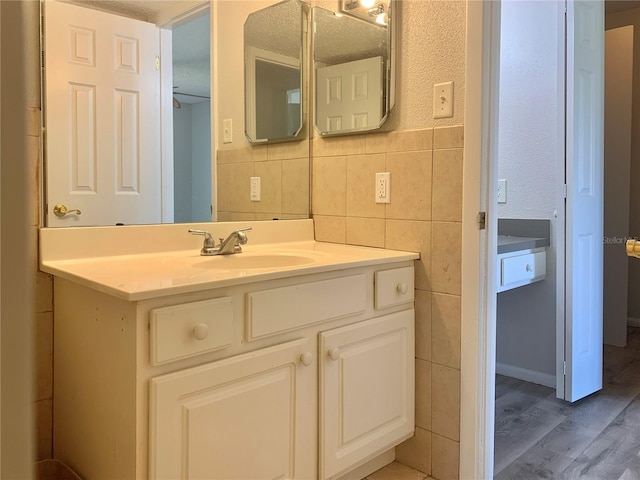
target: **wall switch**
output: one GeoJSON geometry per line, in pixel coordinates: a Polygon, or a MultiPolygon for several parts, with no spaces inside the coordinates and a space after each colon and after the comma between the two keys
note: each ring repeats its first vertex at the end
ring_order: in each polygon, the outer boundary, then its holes
{"type": "Polygon", "coordinates": [[[390,172],[383,172],[381,173],[376,173],[375,186],[375,203],[390,203],[390,172]]]}
{"type": "Polygon", "coordinates": [[[232,119],[224,119],[223,122],[223,144],[232,143],[233,139],[233,134],[232,119]]]}
{"type": "Polygon", "coordinates": [[[260,201],[261,193],[261,177],[250,177],[250,201],[260,201]]]}
{"type": "Polygon", "coordinates": [[[433,101],[433,118],[438,118],[453,117],[453,81],[449,82],[434,84],[433,101]]]}
{"type": "Polygon", "coordinates": [[[506,204],[507,200],[506,179],[499,179],[498,182],[497,201],[501,204],[506,204]]]}

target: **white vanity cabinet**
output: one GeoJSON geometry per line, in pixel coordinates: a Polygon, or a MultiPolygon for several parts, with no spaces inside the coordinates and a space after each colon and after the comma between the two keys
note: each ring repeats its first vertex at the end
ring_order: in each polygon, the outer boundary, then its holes
{"type": "Polygon", "coordinates": [[[414,310],[406,310],[401,312],[323,332],[319,335],[320,367],[320,479],[332,478],[377,452],[381,452],[413,434],[414,418],[414,337],[413,333],[414,310]]]}
{"type": "Polygon", "coordinates": [[[210,480],[285,479],[336,479],[358,468],[365,472],[383,453],[387,460],[394,446],[414,434],[414,339],[413,264],[409,260],[227,286],[196,292],[129,302],[67,280],[55,278],[54,411],[54,454],[86,479],[205,479],[210,480]]]}
{"type": "Polygon", "coordinates": [[[313,433],[315,428],[315,350],[308,339],[300,339],[151,379],[151,420],[150,477],[160,479],[236,479],[315,478],[314,454],[316,443],[313,433]]]}

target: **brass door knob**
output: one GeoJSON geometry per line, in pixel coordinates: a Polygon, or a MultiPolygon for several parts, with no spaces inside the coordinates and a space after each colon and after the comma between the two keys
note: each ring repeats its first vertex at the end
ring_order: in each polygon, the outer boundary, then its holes
{"type": "Polygon", "coordinates": [[[77,209],[68,209],[66,205],[62,204],[56,204],[53,209],[53,213],[57,216],[60,217],[64,217],[65,215],[74,213],[78,215],[81,215],[81,211],[77,209]]]}

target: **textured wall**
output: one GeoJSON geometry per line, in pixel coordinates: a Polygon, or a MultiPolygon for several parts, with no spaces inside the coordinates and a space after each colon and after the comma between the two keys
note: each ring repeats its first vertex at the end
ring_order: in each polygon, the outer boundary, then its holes
{"type": "Polygon", "coordinates": [[[499,120],[499,178],[507,180],[507,204],[498,204],[498,216],[502,218],[551,219],[551,246],[547,250],[547,273],[544,281],[498,294],[497,311],[497,363],[555,376],[556,296],[555,249],[553,245],[557,224],[554,213],[557,208],[556,198],[558,162],[562,161],[563,145],[558,135],[560,124],[558,77],[561,66],[558,48],[559,10],[556,2],[523,1],[502,3],[499,120]]]}
{"type": "Polygon", "coordinates": [[[428,1],[405,0],[396,3],[400,26],[397,33],[397,91],[396,106],[385,129],[401,130],[446,125],[459,125],[463,123],[465,82],[465,39],[466,11],[465,2],[444,0],[428,1]],[[432,119],[433,107],[433,84],[454,81],[454,117],[436,120],[432,119]]]}

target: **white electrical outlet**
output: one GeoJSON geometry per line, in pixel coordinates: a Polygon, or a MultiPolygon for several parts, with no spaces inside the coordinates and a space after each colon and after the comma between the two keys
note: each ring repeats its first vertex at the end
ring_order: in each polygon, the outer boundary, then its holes
{"type": "Polygon", "coordinates": [[[498,203],[503,204],[507,203],[507,192],[506,179],[500,179],[498,180],[498,184],[497,199],[498,203]]]}
{"type": "Polygon", "coordinates": [[[261,177],[250,177],[250,201],[260,201],[261,193],[261,177]]]}
{"type": "Polygon", "coordinates": [[[232,119],[224,119],[223,122],[223,143],[227,144],[228,143],[232,143],[233,139],[232,119]]]}
{"type": "Polygon", "coordinates": [[[383,172],[379,173],[376,173],[375,186],[375,203],[390,203],[390,190],[391,186],[390,179],[390,172],[383,172]]]}
{"type": "Polygon", "coordinates": [[[433,118],[438,118],[453,117],[453,81],[436,84],[435,83],[433,93],[433,118]]]}

